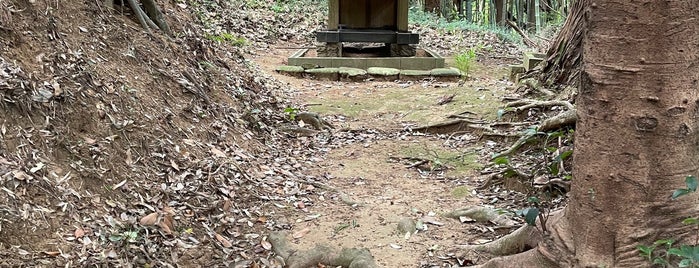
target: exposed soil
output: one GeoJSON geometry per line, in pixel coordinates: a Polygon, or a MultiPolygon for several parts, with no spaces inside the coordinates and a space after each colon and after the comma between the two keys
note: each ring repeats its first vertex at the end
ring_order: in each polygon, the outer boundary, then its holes
{"type": "Polygon", "coordinates": [[[465,135],[450,139],[448,135],[412,134],[403,130],[410,127],[444,121],[447,115],[467,112],[476,118],[495,119],[501,99],[509,82],[505,81],[506,67],[493,62],[478,64],[469,80],[452,83],[441,83],[433,81],[413,82],[329,82],[301,79],[275,74],[273,70],[294,51],[278,50],[252,58],[261,68],[294,89],[290,97],[295,106],[322,114],[343,131],[336,132],[327,144],[327,154],[319,154],[322,159],[309,172],[329,186],[347,195],[353,201],[362,205],[356,206],[343,202],[336,192],[321,192],[317,200],[297,213],[289,214],[299,222],[290,231],[298,235],[294,242],[301,248],[311,248],[319,243],[342,247],[361,247],[370,249],[379,264],[385,267],[427,267],[449,263],[453,265],[459,263],[457,245],[488,242],[509,230],[494,231],[489,224],[464,223],[439,216],[455,209],[489,203],[501,208],[514,208],[515,204],[507,204],[509,198],[485,199],[474,189],[482,183],[479,171],[492,149],[484,147],[477,134],[465,135]],[[424,223],[427,228],[408,238],[397,230],[398,222],[407,218],[416,221],[436,221],[439,225],[424,223]],[[413,162],[405,158],[435,160],[447,167],[423,166],[416,168],[407,167],[413,162]],[[445,105],[437,105],[439,97],[455,93],[453,101],[445,105]]]}

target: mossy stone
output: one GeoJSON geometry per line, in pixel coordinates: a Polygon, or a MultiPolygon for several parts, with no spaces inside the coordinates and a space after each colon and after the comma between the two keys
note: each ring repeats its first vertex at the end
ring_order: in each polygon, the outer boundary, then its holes
{"type": "Polygon", "coordinates": [[[453,76],[460,77],[461,75],[461,71],[455,68],[435,68],[430,71],[432,76],[453,76]]]}
{"type": "Polygon", "coordinates": [[[437,68],[433,69],[430,71],[432,76],[434,77],[439,81],[457,81],[460,79],[462,74],[460,70],[452,67],[453,68],[437,68]]]}
{"type": "Polygon", "coordinates": [[[339,80],[339,68],[317,68],[315,69],[309,69],[305,70],[305,73],[313,77],[314,78],[321,80],[326,80],[335,81],[339,80]]]}
{"type": "Polygon", "coordinates": [[[400,70],[395,68],[379,67],[371,67],[367,69],[367,73],[374,79],[378,81],[394,81],[399,79],[400,70]]]}
{"type": "Polygon", "coordinates": [[[295,66],[283,65],[284,66],[279,66],[274,70],[277,72],[283,74],[297,77],[301,77],[302,76],[304,72],[304,68],[303,68],[299,66],[295,66]]]}
{"type": "Polygon", "coordinates": [[[400,70],[398,69],[393,68],[375,67],[371,67],[367,69],[367,73],[370,75],[383,76],[396,76],[400,74],[400,70]]]}
{"type": "Polygon", "coordinates": [[[431,71],[417,70],[401,70],[400,73],[400,80],[412,81],[421,80],[428,78],[430,78],[431,74],[431,71]]]}
{"type": "Polygon", "coordinates": [[[365,70],[356,68],[343,67],[339,67],[339,76],[341,81],[362,81],[367,78],[367,73],[365,70]]]}

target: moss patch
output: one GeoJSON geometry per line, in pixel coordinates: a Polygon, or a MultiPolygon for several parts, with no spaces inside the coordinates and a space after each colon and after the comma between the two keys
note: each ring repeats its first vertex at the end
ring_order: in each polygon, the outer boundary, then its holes
{"type": "Polygon", "coordinates": [[[451,194],[454,198],[461,199],[471,196],[471,190],[469,187],[465,186],[459,186],[452,189],[451,194]]]}
{"type": "Polygon", "coordinates": [[[474,88],[466,87],[438,88],[422,88],[411,87],[407,88],[386,88],[366,90],[357,90],[349,92],[345,89],[325,92],[308,100],[312,103],[322,103],[322,105],[308,107],[311,111],[322,114],[340,114],[357,119],[370,119],[381,118],[392,114],[391,118],[400,118],[399,121],[415,122],[419,124],[428,124],[444,121],[447,115],[461,113],[467,111],[475,113],[487,119],[495,119],[497,115],[497,110],[501,103],[500,98],[489,91],[480,91],[474,88]],[[456,94],[452,102],[445,105],[436,105],[440,97],[456,94]]]}

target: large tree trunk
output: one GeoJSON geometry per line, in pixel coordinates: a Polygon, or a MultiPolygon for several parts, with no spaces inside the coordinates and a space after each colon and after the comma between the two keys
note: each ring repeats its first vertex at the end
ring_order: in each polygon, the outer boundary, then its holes
{"type": "Polygon", "coordinates": [[[699,214],[698,198],[696,194],[674,200],[669,199],[674,189],[684,188],[684,176],[696,175],[699,168],[699,68],[699,1],[693,0],[662,1],[590,0],[584,9],[585,30],[583,34],[583,70],[580,76],[580,94],[577,101],[577,122],[575,140],[573,179],[569,202],[566,208],[549,221],[551,233],[532,251],[504,258],[493,259],[484,266],[489,267],[648,267],[652,264],[638,254],[637,245],[651,245],[656,240],[668,238],[677,240],[679,244],[694,244],[697,233],[693,226],[681,224],[683,219],[699,214]]]}
{"type": "Polygon", "coordinates": [[[578,0],[574,2],[571,12],[568,16],[561,30],[547,52],[547,59],[542,64],[541,69],[534,75],[538,75],[540,81],[544,87],[551,87],[554,85],[569,85],[573,81],[577,81],[582,61],[582,46],[583,32],[586,26],[584,19],[585,9],[589,0],[578,0]]]}
{"type": "Polygon", "coordinates": [[[683,188],[684,176],[696,175],[699,168],[699,121],[697,121],[699,68],[699,26],[696,22],[699,12],[699,0],[660,1],[595,0],[588,7],[587,33],[583,42],[583,66],[578,103],[578,121],[576,127],[573,184],[566,218],[573,227],[570,231],[575,252],[576,267],[630,267],[649,266],[638,253],[636,246],[640,244],[651,245],[656,239],[669,238],[687,241],[694,228],[681,223],[684,218],[698,215],[697,197],[685,198],[673,201],[669,197],[674,189],[683,188]]]}

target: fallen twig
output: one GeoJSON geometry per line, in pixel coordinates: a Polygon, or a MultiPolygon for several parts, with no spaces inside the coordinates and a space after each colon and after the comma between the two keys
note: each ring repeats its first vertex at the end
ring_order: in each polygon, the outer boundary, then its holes
{"type": "Polygon", "coordinates": [[[538,44],[529,38],[515,23],[509,20],[507,20],[508,25],[509,25],[522,37],[524,41],[527,45],[532,47],[539,48],[538,44]]]}

